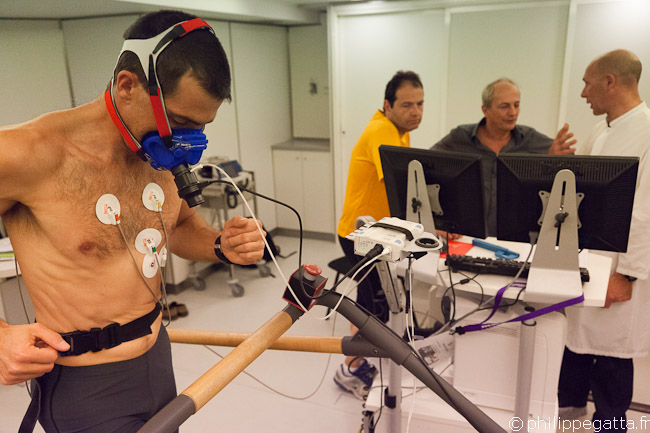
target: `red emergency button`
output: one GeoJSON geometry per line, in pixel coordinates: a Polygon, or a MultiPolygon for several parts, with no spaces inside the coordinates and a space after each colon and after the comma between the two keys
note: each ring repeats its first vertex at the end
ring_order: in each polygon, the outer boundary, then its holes
{"type": "Polygon", "coordinates": [[[318,265],[314,264],[306,264],[305,263],[304,268],[306,272],[304,275],[305,278],[311,281],[315,281],[315,276],[320,275],[322,272],[321,268],[318,265]]]}

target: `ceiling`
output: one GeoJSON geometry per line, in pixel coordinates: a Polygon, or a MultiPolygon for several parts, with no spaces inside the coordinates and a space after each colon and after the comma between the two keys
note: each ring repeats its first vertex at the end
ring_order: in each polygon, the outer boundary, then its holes
{"type": "MultiPolygon", "coordinates": [[[[181,9],[203,18],[230,21],[284,25],[320,24],[322,12],[326,11],[328,5],[338,5],[366,3],[381,4],[381,3],[405,1],[412,4],[422,1],[441,7],[526,2],[531,0],[45,0],[0,0],[0,19],[73,19],[123,15],[140,14],[163,9],[181,9]]],[[[538,2],[553,1],[557,0],[532,0],[538,2]]]]}
{"type": "Polygon", "coordinates": [[[356,0],[221,0],[217,1],[211,0],[46,0],[0,0],[0,18],[21,19],[67,19],[122,15],[144,13],[165,8],[181,8],[204,18],[292,25],[318,23],[320,13],[326,10],[328,4],[340,4],[351,3],[356,0]]]}

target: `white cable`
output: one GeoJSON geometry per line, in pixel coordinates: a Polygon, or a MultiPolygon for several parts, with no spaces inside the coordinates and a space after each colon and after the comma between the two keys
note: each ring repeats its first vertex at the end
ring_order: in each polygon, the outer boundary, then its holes
{"type": "MultiPolygon", "coordinates": [[[[261,235],[267,250],[285,286],[291,293],[301,309],[308,314],[312,314],[301,302],[291,286],[288,279],[286,278],[279,265],[264,235],[261,227],[255,214],[248,203],[248,202],[234,180],[220,167],[214,164],[208,163],[198,164],[189,171],[193,172],[203,167],[207,166],[215,168],[224,175],[235,189],[241,198],[244,205],[251,215],[255,223],[258,230],[261,235]]],[[[381,254],[369,262],[370,264],[379,257],[387,253],[390,254],[390,250],[384,249],[381,254]]],[[[329,317],[334,312],[335,312],[343,298],[340,298],[334,309],[325,317],[329,317]]],[[[325,318],[313,316],[320,320],[324,320],[325,318]]],[[[361,268],[362,270],[365,265],[361,268]]]]}
{"type": "Polygon", "coordinates": [[[308,310],[300,301],[289,284],[289,280],[286,278],[279,265],[265,237],[262,229],[258,222],[257,217],[251,208],[246,199],[234,180],[220,167],[214,164],[208,163],[200,164],[193,167],[190,171],[193,172],[203,167],[207,166],[215,168],[224,175],[235,189],[241,198],[244,205],[249,212],[258,230],[261,235],[267,250],[275,266],[278,271],[283,282],[293,295],[298,304],[303,311],[308,312],[308,310]]]}
{"type": "MultiPolygon", "coordinates": [[[[307,400],[316,394],[321,387],[327,375],[332,356],[332,353],[329,352],[327,362],[325,366],[323,374],[316,388],[312,392],[305,396],[301,397],[292,396],[288,394],[282,392],[272,387],[266,383],[251,374],[245,370],[242,372],[266,388],[273,392],[274,392],[283,397],[295,400],[307,400]]],[[[219,353],[215,350],[211,348],[207,345],[203,345],[206,349],[223,359],[225,357],[219,353]]],[[[335,333],[337,315],[332,322],[332,326],[331,335],[333,337],[335,333]]]]}
{"type": "MultiPolygon", "coordinates": [[[[390,254],[390,251],[387,249],[385,247],[381,254],[377,256],[370,260],[358,269],[348,280],[344,291],[336,304],[326,316],[322,317],[316,317],[320,320],[325,320],[335,313],[344,298],[354,289],[353,285],[355,277],[359,274],[360,271],[376,262],[382,255],[386,254],[390,254]]],[[[364,279],[372,269],[369,269],[367,273],[363,277],[364,279]]],[[[360,283],[363,279],[358,282],[360,283]]]]}
{"type": "Polygon", "coordinates": [[[413,276],[412,267],[412,258],[409,258],[407,268],[408,287],[409,299],[409,313],[406,317],[406,330],[409,341],[413,346],[414,338],[414,331],[415,325],[413,313],[413,291],[412,280],[413,276]],[[409,320],[411,324],[411,328],[409,330],[409,320]]]}

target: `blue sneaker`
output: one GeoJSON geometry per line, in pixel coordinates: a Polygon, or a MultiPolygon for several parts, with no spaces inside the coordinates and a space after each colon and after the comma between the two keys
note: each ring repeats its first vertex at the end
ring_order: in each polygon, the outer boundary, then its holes
{"type": "Polygon", "coordinates": [[[334,378],[334,382],[342,389],[355,395],[358,399],[365,400],[367,397],[374,378],[377,373],[377,369],[365,360],[357,369],[350,373],[348,367],[344,362],[336,372],[334,378]]]}

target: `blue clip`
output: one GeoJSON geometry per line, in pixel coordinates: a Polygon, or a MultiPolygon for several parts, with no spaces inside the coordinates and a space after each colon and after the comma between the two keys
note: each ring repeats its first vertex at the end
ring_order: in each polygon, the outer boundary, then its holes
{"type": "Polygon", "coordinates": [[[479,239],[473,239],[472,244],[479,247],[495,252],[495,256],[500,259],[512,260],[519,257],[519,253],[515,252],[503,247],[493,244],[487,242],[479,239]]]}

